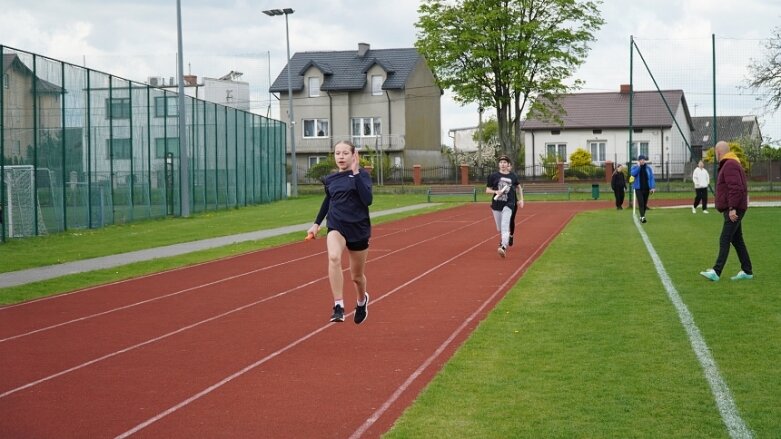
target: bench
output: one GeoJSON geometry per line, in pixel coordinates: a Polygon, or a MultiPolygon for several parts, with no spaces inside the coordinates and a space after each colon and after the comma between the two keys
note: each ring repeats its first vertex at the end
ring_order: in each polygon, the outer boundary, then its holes
{"type": "Polygon", "coordinates": [[[568,200],[570,200],[571,188],[565,184],[557,183],[532,183],[528,184],[522,184],[524,194],[566,194],[568,200]]]}
{"type": "Polygon", "coordinates": [[[476,188],[471,185],[443,185],[439,186],[430,186],[427,191],[428,202],[431,202],[431,196],[443,196],[466,195],[471,195],[474,203],[476,202],[477,192],[476,188]]]}

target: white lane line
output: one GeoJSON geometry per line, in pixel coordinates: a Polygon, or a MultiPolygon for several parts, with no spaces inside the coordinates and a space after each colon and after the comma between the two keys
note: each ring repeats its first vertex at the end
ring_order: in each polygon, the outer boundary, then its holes
{"type": "Polygon", "coordinates": [[[290,260],[260,268],[239,274],[219,279],[215,281],[197,285],[160,296],[119,307],[77,318],[12,336],[0,339],[0,343],[32,335],[41,332],[50,330],[78,322],[87,320],[134,307],[171,297],[195,290],[225,282],[288,264],[297,262],[320,254],[325,252],[318,253],[290,260]]]}
{"type": "Polygon", "coordinates": [[[667,273],[660,259],[637,217],[633,216],[635,224],[642,238],[651,257],[669,298],[675,307],[681,322],[686,332],[693,350],[702,368],[710,387],[723,421],[731,437],[735,439],[740,438],[753,438],[753,433],[741,417],[730,391],[720,373],[717,365],[689,310],[682,300],[670,277],[667,273]]]}
{"type": "MultiPolygon", "coordinates": [[[[72,367],[14,388],[0,394],[0,399],[18,392],[67,374],[99,362],[147,345],[170,337],[190,329],[265,302],[285,295],[328,278],[327,275],[289,289],[250,303],[186,326],[162,335],[96,358],[72,367]]],[[[440,238],[446,235],[458,232],[463,229],[469,227],[482,221],[482,219],[466,225],[398,249],[371,259],[367,262],[375,262],[396,253],[401,252],[440,238]]],[[[373,299],[373,303],[379,302],[383,298],[373,299]]],[[[348,267],[342,271],[350,270],[348,267]]]]}
{"type": "MultiPolygon", "coordinates": [[[[230,382],[270,360],[289,350],[299,344],[332,326],[333,324],[329,323],[292,342],[286,346],[251,364],[218,382],[197,393],[153,417],[150,418],[127,431],[115,437],[115,439],[122,439],[130,436],[173,413],[230,382]]],[[[374,299],[372,303],[376,303],[390,296],[400,290],[425,277],[487,242],[496,238],[493,235],[492,237],[480,242],[456,255],[414,277],[374,299]]],[[[472,224],[475,224],[483,221],[476,221],[472,224]]]]}
{"type": "MultiPolygon", "coordinates": [[[[73,319],[12,336],[0,339],[0,343],[32,335],[37,333],[54,329],[67,325],[91,319],[156,301],[175,296],[202,288],[237,279],[242,277],[285,265],[298,262],[305,259],[321,255],[326,251],[322,251],[305,256],[263,267],[253,270],[191,287],[138,302],[73,319]]],[[[410,230],[439,222],[440,221],[431,221],[421,225],[390,233],[381,236],[376,239],[383,238],[410,230]]],[[[131,280],[121,281],[108,285],[113,285],[137,280],[139,278],[135,278],[131,280]]],[[[51,296],[51,299],[65,296],[63,295],[51,296]]],[[[196,265],[196,266],[209,264],[205,263],[196,265]]]]}
{"type": "Polygon", "coordinates": [[[284,295],[296,290],[328,278],[325,276],[276,294],[208,318],[156,337],[122,349],[88,361],[45,377],[28,383],[0,394],[0,399],[18,392],[86,367],[99,362],[170,337],[196,327],[243,310],[267,301],[284,295]]]}
{"type": "Polygon", "coordinates": [[[492,294],[433,352],[431,356],[422,363],[366,421],[350,436],[350,439],[357,439],[364,435],[369,428],[380,418],[411,385],[455,339],[482,311],[486,307],[493,301],[495,297],[507,288],[510,281],[526,268],[531,261],[535,259],[536,255],[546,248],[549,242],[556,237],[563,228],[572,218],[573,214],[569,219],[562,224],[556,232],[552,234],[542,243],[536,249],[513,274],[506,279],[492,294]]]}
{"type": "MultiPolygon", "coordinates": [[[[87,287],[68,292],[58,294],[29,300],[19,303],[7,305],[0,305],[0,312],[16,308],[27,306],[41,302],[61,299],[73,295],[86,292],[97,289],[156,276],[168,274],[172,272],[191,269],[219,261],[221,262],[237,258],[240,258],[270,250],[267,248],[263,248],[239,254],[223,257],[217,260],[205,261],[186,266],[173,268],[154,273],[151,273],[128,279],[119,280],[104,284],[87,287]]],[[[432,224],[442,220],[435,220],[407,228],[406,230],[410,230],[432,224]]],[[[399,230],[374,238],[377,239],[403,232],[405,230],[399,230]]],[[[299,244],[299,242],[292,242],[275,247],[278,248],[299,244]]],[[[459,216],[465,215],[461,213],[459,216]]]]}

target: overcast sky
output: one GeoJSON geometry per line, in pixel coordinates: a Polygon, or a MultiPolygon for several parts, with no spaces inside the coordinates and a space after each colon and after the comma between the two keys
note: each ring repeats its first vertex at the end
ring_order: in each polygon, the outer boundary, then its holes
{"type": "MultiPolygon", "coordinates": [[[[718,115],[758,114],[765,134],[781,139],[781,114],[764,114],[752,93],[737,87],[745,81],[749,60],[763,58],[762,42],[781,21],[781,0],[606,0],[600,8],[606,23],[600,31],[584,66],[575,75],[584,82],[583,91],[617,91],[620,84],[629,82],[629,39],[632,34],[662,89],[683,89],[693,115],[706,116],[712,114],[711,34],[717,37],[718,115]]],[[[377,49],[415,46],[418,0],[375,2],[351,0],[182,0],[185,73],[217,78],[233,70],[244,73],[242,80],[251,83],[251,110],[265,115],[271,104],[271,117],[278,117],[277,100],[268,94],[269,75],[273,81],[286,63],[284,17],[267,17],[261,10],[290,7],[296,12],[289,17],[291,52],[357,49],[358,42],[365,42],[377,49]]],[[[172,0],[3,0],[3,12],[0,16],[0,44],[29,51],[142,82],[150,76],[176,76],[176,2],[172,0]]],[[[443,142],[450,144],[446,130],[477,125],[477,106],[458,106],[446,91],[442,104],[443,142]]],[[[635,90],[653,88],[638,56],[634,59],[635,90]]]]}

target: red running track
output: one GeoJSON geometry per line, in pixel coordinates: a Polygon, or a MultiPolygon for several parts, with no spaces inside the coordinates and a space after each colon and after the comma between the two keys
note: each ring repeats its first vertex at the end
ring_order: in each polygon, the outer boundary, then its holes
{"type": "MultiPolygon", "coordinates": [[[[610,205],[600,202],[530,203],[518,213],[516,243],[503,261],[496,253],[498,237],[487,203],[477,203],[375,226],[366,270],[371,299],[368,321],[356,327],[348,314],[346,323],[329,323],[332,301],[328,285],[325,239],[297,243],[16,305],[0,308],[0,438],[78,438],[139,437],[162,438],[223,437],[326,438],[377,437],[386,432],[472,331],[577,211],[610,205]]],[[[352,304],[356,298],[351,282],[345,282],[345,302],[352,304]]]]}

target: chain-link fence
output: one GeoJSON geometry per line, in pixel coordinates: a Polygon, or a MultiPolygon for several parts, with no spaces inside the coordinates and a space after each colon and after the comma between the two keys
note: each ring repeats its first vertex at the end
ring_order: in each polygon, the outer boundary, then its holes
{"type": "MultiPolygon", "coordinates": [[[[764,50],[765,40],[724,38],[714,34],[702,38],[680,39],[631,39],[630,75],[635,97],[629,110],[630,117],[634,116],[634,134],[628,147],[631,158],[642,153],[663,167],[662,172],[673,175],[685,174],[690,166],[687,162],[697,163],[700,159],[713,157],[708,151],[719,141],[723,140],[739,147],[747,162],[744,166],[750,171],[754,162],[766,162],[779,157],[772,151],[781,144],[781,116],[767,105],[766,90],[756,89],[749,86],[752,67],[766,59],[771,54],[764,50]],[[674,122],[672,127],[655,129],[648,125],[648,120],[659,116],[659,110],[674,122]],[[665,102],[663,109],[650,109],[642,107],[653,102],[650,96],[640,100],[643,93],[656,95],[665,102]]],[[[715,173],[715,163],[708,164],[708,170],[715,173]]]]}
{"type": "Polygon", "coordinates": [[[77,228],[88,228],[181,214],[182,184],[189,184],[189,211],[196,212],[270,202],[286,197],[285,145],[287,132],[283,123],[256,114],[190,97],[185,98],[186,137],[189,181],[181,182],[179,161],[178,94],[101,72],[0,45],[0,79],[0,188],[2,239],[43,234],[77,228]]]}

